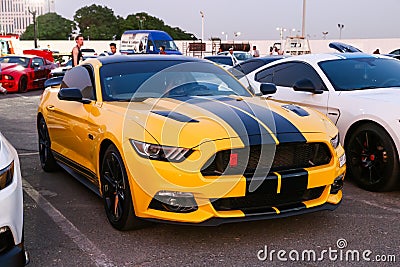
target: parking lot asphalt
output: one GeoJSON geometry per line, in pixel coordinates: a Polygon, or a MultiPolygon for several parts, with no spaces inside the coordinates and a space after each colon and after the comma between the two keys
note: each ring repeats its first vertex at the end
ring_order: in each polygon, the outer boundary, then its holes
{"type": "Polygon", "coordinates": [[[30,254],[31,260],[30,266],[175,266],[179,265],[210,266],[279,266],[283,265],[296,266],[368,265],[383,266],[397,266],[400,259],[400,192],[375,193],[361,190],[348,181],[345,182],[343,202],[334,212],[327,211],[286,218],[253,222],[228,224],[215,227],[202,227],[165,224],[153,224],[146,228],[134,231],[120,232],[112,228],[106,218],[101,199],[64,172],[46,173],[41,170],[39,162],[36,126],[36,112],[41,91],[34,91],[23,94],[0,95],[0,130],[17,150],[20,156],[24,187],[24,205],[25,245],[30,254]]]}

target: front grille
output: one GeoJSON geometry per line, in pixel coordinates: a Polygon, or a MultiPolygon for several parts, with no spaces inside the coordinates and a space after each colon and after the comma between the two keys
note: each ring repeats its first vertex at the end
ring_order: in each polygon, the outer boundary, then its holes
{"type": "Polygon", "coordinates": [[[201,170],[202,176],[212,176],[238,174],[242,174],[250,178],[255,172],[267,174],[271,172],[294,170],[329,164],[332,156],[328,147],[325,143],[285,143],[277,145],[259,145],[238,149],[220,151],[205,164],[201,170]]]}
{"type": "Polygon", "coordinates": [[[262,190],[254,191],[256,192],[249,193],[244,197],[221,198],[216,200],[211,200],[213,206],[215,210],[220,211],[240,210],[248,214],[255,213],[262,213],[268,211],[273,207],[287,206],[295,204],[299,204],[304,201],[315,199],[319,198],[322,194],[325,188],[324,186],[315,188],[292,192],[282,193],[279,194],[275,193],[266,193],[262,190]]]}

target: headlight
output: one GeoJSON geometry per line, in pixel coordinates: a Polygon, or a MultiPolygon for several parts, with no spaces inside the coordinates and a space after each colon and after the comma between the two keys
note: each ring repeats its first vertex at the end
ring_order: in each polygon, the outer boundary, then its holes
{"type": "Polygon", "coordinates": [[[339,145],[340,143],[340,139],[339,132],[335,137],[330,140],[331,144],[333,147],[334,148],[336,149],[339,145]]]}
{"type": "Polygon", "coordinates": [[[186,148],[163,146],[156,144],[146,143],[130,139],[130,141],[133,147],[139,155],[145,158],[156,160],[175,162],[181,162],[191,154],[192,150],[186,148]]]}
{"type": "Polygon", "coordinates": [[[14,78],[12,76],[8,75],[4,74],[6,75],[3,75],[3,79],[6,80],[14,80],[14,78]]]}
{"type": "Polygon", "coordinates": [[[14,173],[14,160],[10,165],[0,171],[0,190],[4,189],[6,187],[11,184],[13,179],[14,173]]]}

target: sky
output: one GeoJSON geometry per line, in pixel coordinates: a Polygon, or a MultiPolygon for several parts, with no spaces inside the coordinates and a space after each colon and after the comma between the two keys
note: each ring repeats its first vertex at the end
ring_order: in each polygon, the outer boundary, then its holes
{"type": "Polygon", "coordinates": [[[145,12],[162,20],[169,26],[178,27],[187,32],[193,33],[198,39],[202,37],[202,19],[200,11],[204,12],[204,38],[217,37],[230,40],[270,40],[280,39],[280,32],[277,28],[286,29],[282,36],[297,35],[302,35],[303,1],[306,1],[305,18],[305,35],[312,39],[323,39],[323,32],[327,32],[326,39],[339,39],[340,35],[338,24],[344,25],[341,31],[341,39],[380,38],[400,38],[400,17],[397,13],[400,9],[400,0],[273,0],[254,0],[250,1],[216,0],[170,0],[166,1],[156,0],[135,1],[129,0],[55,0],[55,9],[58,14],[68,19],[73,19],[74,12],[82,7],[94,4],[108,7],[113,10],[115,14],[125,18],[130,14],[145,12]],[[240,32],[239,36],[233,36],[236,32],[240,32]]]}

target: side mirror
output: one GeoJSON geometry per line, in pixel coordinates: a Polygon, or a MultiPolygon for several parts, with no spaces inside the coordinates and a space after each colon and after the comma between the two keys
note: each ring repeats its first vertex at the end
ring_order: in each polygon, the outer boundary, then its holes
{"type": "Polygon", "coordinates": [[[41,65],[37,62],[33,62],[35,63],[32,63],[32,67],[35,69],[39,68],[40,66],[41,65]]]}
{"type": "Polygon", "coordinates": [[[275,84],[271,83],[262,83],[260,86],[260,91],[262,94],[263,95],[272,94],[276,93],[277,89],[275,84]]]}
{"type": "Polygon", "coordinates": [[[64,76],[58,76],[60,77],[56,77],[48,79],[45,81],[44,86],[45,88],[49,87],[53,87],[61,85],[63,77],[64,76]]]}
{"type": "Polygon", "coordinates": [[[296,91],[299,91],[308,92],[316,94],[322,94],[323,92],[323,90],[317,89],[315,87],[311,80],[307,79],[303,79],[298,81],[293,85],[293,89],[296,91]]]}
{"type": "Polygon", "coordinates": [[[58,98],[61,100],[70,101],[74,101],[79,102],[84,104],[88,104],[92,101],[88,99],[84,99],[81,92],[78,88],[63,88],[59,90],[58,94],[58,98]]]}

